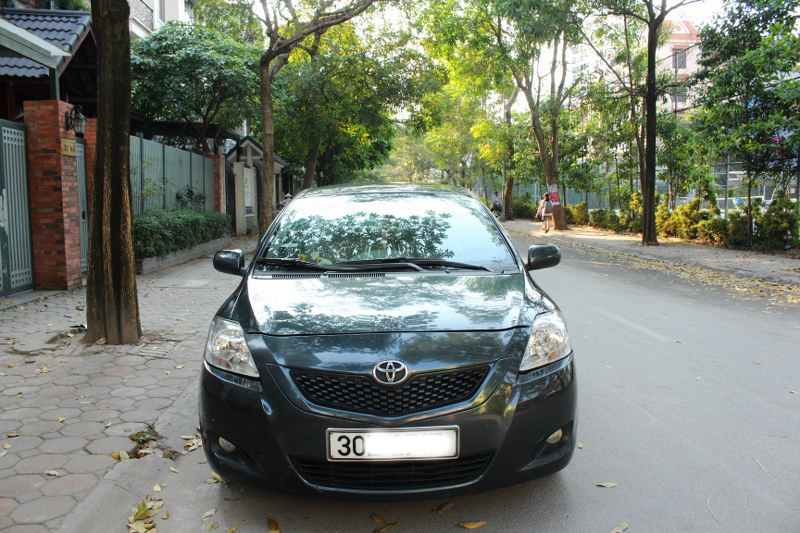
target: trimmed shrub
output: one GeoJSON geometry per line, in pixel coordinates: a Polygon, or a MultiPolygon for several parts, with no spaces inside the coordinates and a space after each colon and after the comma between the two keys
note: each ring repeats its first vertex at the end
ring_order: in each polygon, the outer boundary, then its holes
{"type": "Polygon", "coordinates": [[[133,241],[135,257],[139,259],[154,257],[189,248],[196,245],[225,236],[228,232],[230,222],[228,214],[213,212],[205,212],[183,209],[146,212],[135,216],[133,223],[133,241]]]}
{"type": "Polygon", "coordinates": [[[671,218],[671,213],[668,204],[668,195],[664,195],[661,203],[659,203],[656,212],[656,225],[657,233],[661,236],[675,236],[676,232],[674,222],[671,218]]]}
{"type": "Polygon", "coordinates": [[[594,227],[605,228],[607,223],[607,219],[608,213],[606,209],[600,208],[590,212],[590,225],[594,227]]]}
{"type": "Polygon", "coordinates": [[[590,220],[588,205],[586,202],[582,202],[572,207],[572,212],[575,224],[580,225],[588,225],[590,220]]]}
{"type": "Polygon", "coordinates": [[[697,226],[697,238],[700,240],[717,244],[722,244],[726,243],[728,226],[726,220],[716,217],[700,221],[697,226]]]}
{"type": "MultiPolygon", "coordinates": [[[[757,247],[767,249],[781,249],[789,245],[798,244],[798,213],[793,201],[786,195],[785,191],[779,191],[775,199],[765,213],[756,215],[755,228],[755,242],[757,247]]],[[[760,209],[755,212],[760,213],[760,209]]]]}
{"type": "Polygon", "coordinates": [[[565,218],[565,222],[569,225],[575,224],[573,210],[572,206],[562,206],[564,213],[565,218]]]}

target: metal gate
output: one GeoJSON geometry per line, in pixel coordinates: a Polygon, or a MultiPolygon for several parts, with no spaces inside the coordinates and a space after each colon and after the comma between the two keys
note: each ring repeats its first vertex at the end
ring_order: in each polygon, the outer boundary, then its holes
{"type": "Polygon", "coordinates": [[[87,180],[85,150],[85,141],[80,138],[76,140],[76,158],[77,170],[78,192],[80,224],[79,222],[80,234],[81,270],[83,274],[87,271],[88,239],[88,224],[87,201],[87,180]]]}
{"type": "Polygon", "coordinates": [[[0,120],[0,296],[33,288],[33,270],[29,194],[26,154],[26,129],[24,124],[0,120]]]}

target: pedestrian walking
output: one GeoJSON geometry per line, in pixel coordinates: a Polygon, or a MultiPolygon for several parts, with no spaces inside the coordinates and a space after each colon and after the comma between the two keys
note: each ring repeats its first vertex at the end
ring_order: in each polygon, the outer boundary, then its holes
{"type": "Polygon", "coordinates": [[[537,212],[537,216],[540,216],[542,224],[542,228],[545,232],[545,233],[549,232],[550,221],[552,218],[553,204],[550,198],[549,193],[545,193],[539,205],[537,212]]]}

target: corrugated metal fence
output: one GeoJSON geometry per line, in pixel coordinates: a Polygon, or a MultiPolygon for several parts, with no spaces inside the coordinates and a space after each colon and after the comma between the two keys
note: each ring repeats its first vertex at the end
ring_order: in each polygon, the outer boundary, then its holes
{"type": "Polygon", "coordinates": [[[176,207],[176,193],[184,193],[190,189],[196,194],[204,195],[204,207],[206,211],[214,211],[214,199],[213,190],[214,182],[213,159],[136,136],[130,136],[130,167],[134,214],[160,209],[170,209],[176,207]]]}

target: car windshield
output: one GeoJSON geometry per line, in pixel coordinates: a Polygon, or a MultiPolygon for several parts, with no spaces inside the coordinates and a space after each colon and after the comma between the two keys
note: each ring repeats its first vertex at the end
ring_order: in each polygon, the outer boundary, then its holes
{"type": "Polygon", "coordinates": [[[268,259],[293,259],[321,265],[357,261],[377,261],[396,258],[403,261],[422,260],[442,260],[447,263],[484,266],[493,269],[516,269],[516,263],[509,248],[494,222],[476,199],[462,194],[443,195],[437,194],[408,194],[388,192],[384,193],[359,193],[348,195],[322,195],[296,199],[289,204],[263,256],[268,259]]]}

